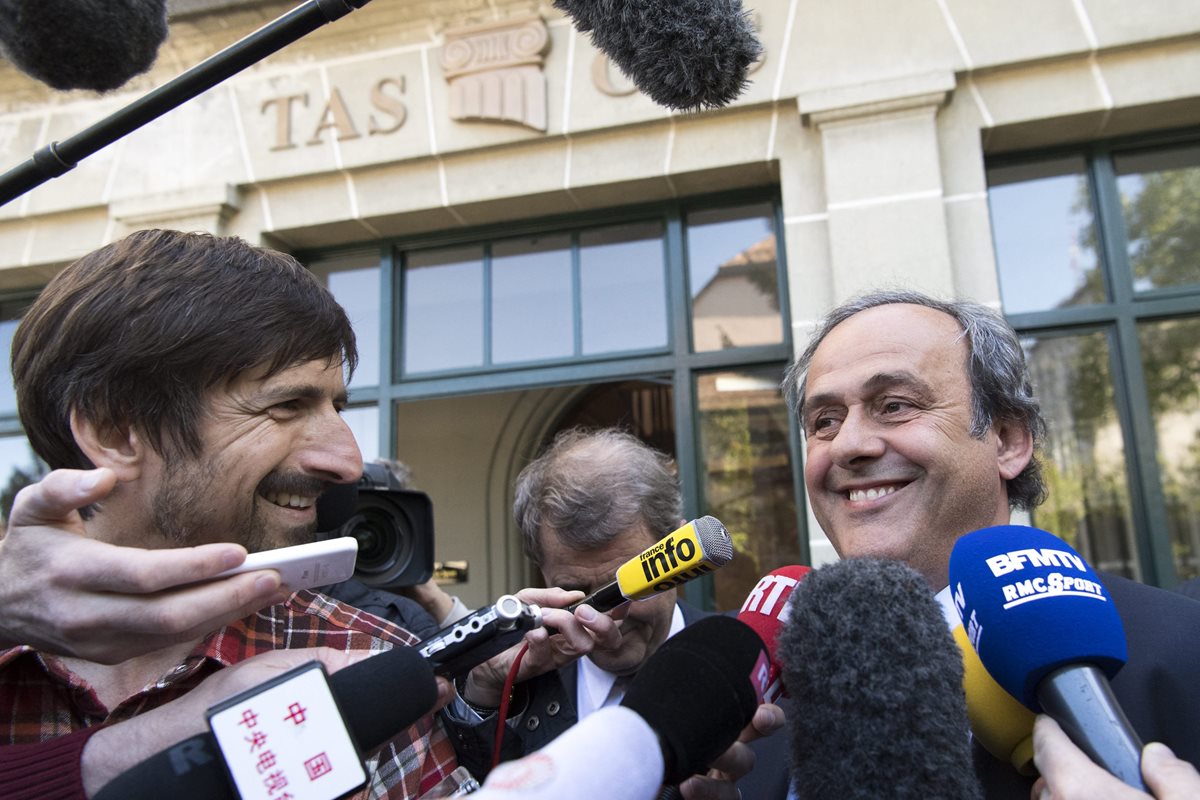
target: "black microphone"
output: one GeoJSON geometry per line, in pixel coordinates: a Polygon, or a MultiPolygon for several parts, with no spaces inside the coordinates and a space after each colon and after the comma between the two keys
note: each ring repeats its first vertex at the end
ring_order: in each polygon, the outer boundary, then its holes
{"type": "MultiPolygon", "coordinates": [[[[397,646],[329,675],[329,683],[347,729],[363,753],[370,753],[430,712],[437,700],[437,688],[432,667],[414,647],[397,646]]],[[[236,800],[218,745],[210,731],[194,736],[159,752],[113,779],[94,796],[93,800],[158,800],[168,796],[175,800],[236,800]]]]}
{"type": "Polygon", "coordinates": [[[925,578],[901,562],[856,557],[814,569],[792,592],[789,618],[779,635],[777,656],[783,663],[784,682],[798,712],[788,716],[793,784],[800,799],[873,800],[880,797],[961,800],[983,797],[973,767],[963,683],[963,659],[925,578]]]}
{"type": "Polygon", "coordinates": [[[168,31],[166,0],[0,0],[0,52],[19,69],[34,78],[58,90],[83,89],[101,92],[113,90],[150,68],[168,31]]]}
{"type": "Polygon", "coordinates": [[[639,89],[660,105],[681,110],[722,107],[736,98],[747,84],[749,68],[759,57],[763,49],[739,0],[555,0],[554,6],[571,16],[578,31],[591,33],[593,44],[611,58],[639,89]]]}
{"type": "Polygon", "coordinates": [[[752,718],[762,698],[769,658],[764,642],[748,625],[733,618],[719,615],[702,619],[666,640],[637,673],[620,704],[638,713],[658,734],[665,763],[664,784],[676,784],[707,769],[708,765],[729,747],[752,718]]]}

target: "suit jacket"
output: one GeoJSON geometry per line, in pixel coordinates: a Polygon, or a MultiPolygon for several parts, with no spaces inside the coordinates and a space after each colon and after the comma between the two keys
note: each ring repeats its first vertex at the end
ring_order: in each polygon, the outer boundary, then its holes
{"type": "MultiPolygon", "coordinates": [[[[1124,626],[1128,648],[1128,661],[1111,681],[1114,694],[1135,730],[1144,742],[1157,741],[1167,744],[1179,757],[1200,767],[1200,603],[1183,596],[1115,576],[1103,575],[1102,580],[1113,599],[1124,626]]],[[[1016,798],[1027,800],[1033,780],[1019,775],[1008,764],[997,761],[976,744],[974,749],[975,766],[987,798],[1016,798]]]]}
{"type": "MultiPolygon", "coordinates": [[[[540,749],[569,728],[578,720],[576,705],[577,685],[577,668],[573,662],[564,668],[538,676],[519,685],[520,694],[514,700],[514,708],[525,708],[518,727],[509,726],[505,734],[501,754],[501,761],[513,760],[540,749]]],[[[785,731],[781,731],[774,735],[757,741],[751,745],[756,754],[756,767],[737,784],[745,800],[785,800],[788,786],[785,731]]],[[[443,720],[460,761],[481,783],[489,771],[494,747],[496,722],[494,717],[478,725],[466,725],[443,712],[443,720]]],[[[678,603],[686,626],[711,614],[684,603],[678,603]]]]}

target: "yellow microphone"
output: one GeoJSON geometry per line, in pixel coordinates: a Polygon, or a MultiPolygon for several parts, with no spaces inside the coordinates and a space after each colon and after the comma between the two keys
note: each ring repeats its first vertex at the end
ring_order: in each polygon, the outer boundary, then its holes
{"type": "Polygon", "coordinates": [[[1020,774],[1028,776],[1036,773],[1033,761],[1033,728],[1036,715],[1000,686],[987,672],[961,624],[954,628],[953,634],[962,652],[964,664],[964,688],[966,696],[968,718],[973,735],[986,750],[998,760],[1010,763],[1020,774]]]}
{"type": "Polygon", "coordinates": [[[614,580],[580,601],[568,607],[570,611],[585,603],[602,612],[608,611],[629,600],[642,600],[673,589],[686,582],[711,572],[729,562],[734,554],[732,540],[724,525],[712,516],[705,516],[689,523],[667,535],[619,567],[614,580]]]}

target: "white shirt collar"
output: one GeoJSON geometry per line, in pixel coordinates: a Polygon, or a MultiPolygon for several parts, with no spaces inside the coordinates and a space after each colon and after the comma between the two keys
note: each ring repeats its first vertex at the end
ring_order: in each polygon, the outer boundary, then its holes
{"type": "MultiPolygon", "coordinates": [[[[577,659],[577,691],[576,704],[579,720],[583,718],[599,708],[619,703],[623,695],[623,690],[614,694],[612,690],[616,679],[615,675],[600,668],[587,657],[577,659]]],[[[680,608],[677,603],[673,608],[672,619],[668,637],[673,636],[684,628],[684,619],[680,608]]]]}

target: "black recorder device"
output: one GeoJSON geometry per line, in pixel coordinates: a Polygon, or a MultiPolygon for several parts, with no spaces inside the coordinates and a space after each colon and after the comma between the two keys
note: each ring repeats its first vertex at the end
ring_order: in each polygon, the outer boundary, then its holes
{"type": "Polygon", "coordinates": [[[494,604],[478,609],[462,619],[443,628],[417,645],[418,650],[432,666],[436,674],[452,679],[460,678],[476,666],[520,641],[527,631],[542,625],[541,609],[536,605],[526,603],[513,595],[503,595],[494,604]]]}
{"type": "Polygon", "coordinates": [[[349,536],[358,541],[358,553],[353,578],[372,588],[387,590],[424,583],[432,576],[434,549],[433,509],[431,500],[425,493],[402,488],[393,473],[383,464],[369,462],[364,464],[363,474],[355,484],[332,484],[316,501],[318,538],[327,539],[349,536]]]}

